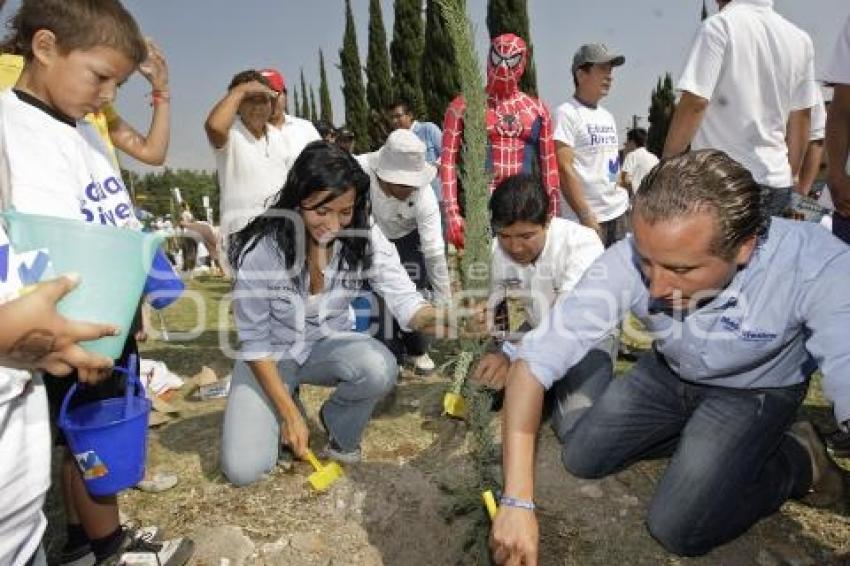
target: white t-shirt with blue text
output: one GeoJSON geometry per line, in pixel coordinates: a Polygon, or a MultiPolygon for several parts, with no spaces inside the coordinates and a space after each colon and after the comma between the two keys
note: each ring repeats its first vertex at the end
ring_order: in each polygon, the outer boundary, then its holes
{"type": "Polygon", "coordinates": [[[0,92],[0,188],[4,206],[10,204],[20,212],[74,219],[121,227],[140,228],[130,198],[119,173],[115,169],[109,151],[96,129],[88,122],[79,120],[73,125],[34,103],[22,99],[11,90],[0,92]]]}
{"type": "MultiPolygon", "coordinates": [[[[616,123],[610,112],[600,106],[589,107],[572,98],[557,108],[555,114],[554,139],[571,147],[574,153],[573,167],[581,181],[583,192],[588,205],[600,222],[612,220],[624,214],[628,207],[628,192],[616,184],[620,172],[619,145],[616,123]]],[[[562,197],[562,216],[575,221],[576,215],[562,197]]]]}

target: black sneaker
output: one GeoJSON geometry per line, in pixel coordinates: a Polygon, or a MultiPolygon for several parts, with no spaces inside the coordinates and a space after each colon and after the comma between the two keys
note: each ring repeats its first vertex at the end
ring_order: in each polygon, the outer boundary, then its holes
{"type": "Polygon", "coordinates": [[[63,548],[58,562],[59,566],[92,566],[97,562],[88,542],[70,548],[67,544],[63,548]]]}
{"type": "Polygon", "coordinates": [[[825,437],[828,451],[830,455],[836,458],[850,458],[850,433],[844,432],[839,430],[825,437]]]}
{"type": "Polygon", "coordinates": [[[144,535],[136,536],[132,532],[128,532],[121,545],[114,554],[97,564],[107,566],[184,566],[194,554],[194,542],[187,538],[178,538],[160,541],[154,541],[153,537],[144,535]]]}
{"type": "Polygon", "coordinates": [[[843,502],[844,488],[844,477],[841,469],[830,457],[818,432],[809,421],[799,420],[790,427],[788,434],[798,442],[808,453],[812,467],[812,482],[809,493],[802,498],[802,502],[815,507],[830,507],[843,502]]]}

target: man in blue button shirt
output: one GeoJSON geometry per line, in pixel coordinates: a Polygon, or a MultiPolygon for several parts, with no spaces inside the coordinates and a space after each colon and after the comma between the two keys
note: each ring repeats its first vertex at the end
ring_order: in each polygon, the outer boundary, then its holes
{"type": "Polygon", "coordinates": [[[829,458],[811,423],[795,420],[813,371],[820,366],[825,395],[833,401],[838,422],[846,426],[850,417],[850,348],[846,338],[850,323],[850,249],[819,226],[766,217],[760,212],[760,191],[751,174],[721,151],[702,150],[664,160],[649,175],[635,199],[633,217],[634,237],[621,241],[601,256],[571,293],[560,298],[542,325],[525,337],[508,379],[503,430],[505,498],[493,525],[492,544],[496,562],[536,563],[538,532],[533,508],[534,448],[544,390],[550,388],[631,310],[654,335],[654,350],[641,358],[625,378],[615,379],[593,408],[579,421],[563,453],[564,466],[575,476],[599,479],[644,459],[672,456],[650,504],[647,524],[652,535],[672,553],[697,556],[742,534],[759,519],[776,511],[788,498],[803,498],[813,504],[828,505],[841,501],[843,474],[829,458]]]}

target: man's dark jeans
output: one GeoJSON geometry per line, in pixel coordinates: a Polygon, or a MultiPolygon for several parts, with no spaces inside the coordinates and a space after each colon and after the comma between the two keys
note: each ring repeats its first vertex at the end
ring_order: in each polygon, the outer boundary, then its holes
{"type": "MultiPolygon", "coordinates": [[[[376,338],[386,345],[401,364],[403,356],[418,356],[427,353],[429,345],[428,337],[417,331],[409,332],[403,331],[388,311],[384,300],[379,295],[378,300],[379,312],[376,338]]],[[[391,241],[397,249],[401,263],[405,268],[411,280],[419,291],[431,288],[424,257],[421,250],[421,240],[417,229],[407,235],[391,241]]]]}
{"type": "Polygon", "coordinates": [[[850,217],[843,216],[836,212],[833,215],[833,234],[846,243],[850,245],[850,217]]]}
{"type": "Polygon", "coordinates": [[[758,520],[776,511],[788,498],[805,496],[811,482],[811,464],[806,450],[786,433],[806,393],[807,384],[771,389],[733,389],[693,384],[680,379],[655,352],[651,352],[642,357],[627,376],[614,380],[599,400],[577,424],[564,450],[563,461],[568,472],[582,478],[599,478],[616,472],[637,461],[673,455],[651,501],[647,522],[650,532],[667,550],[680,555],[700,555],[739,536],[758,520]]]}

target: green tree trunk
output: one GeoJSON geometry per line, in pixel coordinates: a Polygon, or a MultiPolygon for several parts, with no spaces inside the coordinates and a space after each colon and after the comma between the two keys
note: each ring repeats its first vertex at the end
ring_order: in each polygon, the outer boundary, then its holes
{"type": "Polygon", "coordinates": [[[342,48],[339,52],[340,58],[340,68],[343,79],[343,85],[342,89],[345,102],[345,126],[355,134],[355,151],[364,151],[370,147],[368,131],[368,108],[366,103],[362,72],[357,44],[356,30],[352,13],[350,0],[345,1],[346,22],[342,48]]]}
{"type": "MultiPolygon", "coordinates": [[[[424,100],[425,111],[422,118],[442,126],[445,111],[449,104],[460,92],[460,78],[453,45],[446,29],[446,23],[438,4],[436,0],[427,0],[425,32],[425,40],[422,63],[421,83],[424,100]]],[[[464,4],[466,0],[458,0],[464,4]]]]}
{"type": "Polygon", "coordinates": [[[320,74],[320,85],[319,89],[320,105],[320,119],[331,125],[334,125],[333,109],[329,91],[324,59],[322,49],[319,50],[320,74]]]}
{"type": "Polygon", "coordinates": [[[669,127],[675,108],[676,95],[670,73],[666,73],[663,79],[659,78],[656,86],[652,93],[648,119],[649,124],[647,140],[647,149],[661,158],[669,127]]]}
{"type": "Polygon", "coordinates": [[[380,0],[370,0],[369,7],[369,39],[366,72],[367,76],[367,83],[366,96],[370,111],[369,129],[370,149],[374,150],[382,145],[389,129],[385,116],[385,108],[392,103],[394,95],[391,76],[386,34],[381,7],[380,0]]]}
{"type": "Polygon", "coordinates": [[[397,97],[407,101],[416,116],[424,114],[424,104],[421,83],[421,67],[424,43],[422,14],[421,13],[421,0],[395,0],[394,7],[395,16],[392,42],[390,48],[394,90],[397,97]]]}
{"type": "Polygon", "coordinates": [[[535,68],[527,7],[527,0],[488,0],[486,21],[490,37],[493,38],[504,33],[512,33],[524,39],[528,48],[528,59],[525,72],[520,83],[520,89],[533,96],[537,96],[536,72],[535,68]]]}
{"type": "Polygon", "coordinates": [[[302,67],[300,72],[301,94],[301,108],[300,110],[302,118],[306,119],[310,119],[310,111],[309,104],[308,93],[302,67]]]}

